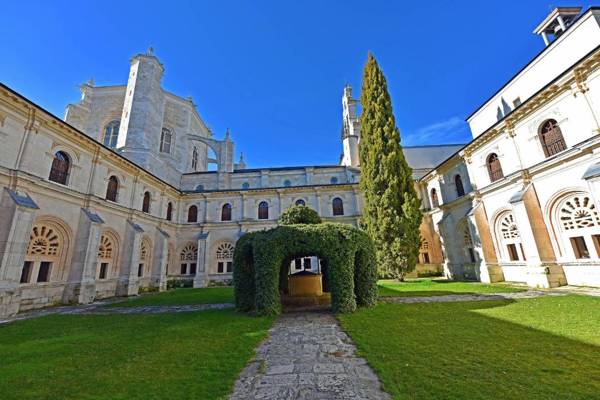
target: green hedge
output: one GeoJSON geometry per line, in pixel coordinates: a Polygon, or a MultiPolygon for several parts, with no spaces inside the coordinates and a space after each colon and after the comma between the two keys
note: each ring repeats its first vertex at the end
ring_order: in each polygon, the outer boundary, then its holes
{"type": "Polygon", "coordinates": [[[248,233],[241,237],[237,243],[234,254],[234,269],[233,276],[237,309],[241,311],[253,311],[262,315],[275,315],[281,312],[280,287],[285,287],[289,262],[295,258],[310,255],[317,255],[321,260],[326,272],[324,276],[331,291],[333,311],[341,313],[354,312],[358,306],[367,307],[374,305],[377,300],[376,269],[373,245],[366,233],[352,226],[345,224],[324,223],[311,225],[305,224],[278,226],[269,230],[248,233]]]}
{"type": "Polygon", "coordinates": [[[322,222],[320,217],[317,212],[309,207],[300,205],[296,205],[289,208],[280,215],[279,222],[281,225],[304,224],[318,224],[322,222]]]}

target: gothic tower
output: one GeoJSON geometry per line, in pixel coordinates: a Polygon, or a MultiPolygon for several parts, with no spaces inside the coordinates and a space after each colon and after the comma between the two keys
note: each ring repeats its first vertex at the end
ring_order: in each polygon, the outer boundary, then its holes
{"type": "Polygon", "coordinates": [[[153,162],[157,156],[160,143],[161,132],[163,123],[164,103],[161,86],[161,79],[164,72],[164,68],[151,49],[145,54],[138,54],[132,58],[125,97],[117,145],[124,155],[142,167],[153,172],[160,163],[153,162]]]}
{"type": "Polygon", "coordinates": [[[352,98],[352,88],[348,84],[344,89],[342,100],[343,114],[342,132],[343,152],[341,161],[341,165],[355,167],[360,166],[358,149],[360,141],[360,124],[356,109],[359,102],[358,100],[352,98]]]}

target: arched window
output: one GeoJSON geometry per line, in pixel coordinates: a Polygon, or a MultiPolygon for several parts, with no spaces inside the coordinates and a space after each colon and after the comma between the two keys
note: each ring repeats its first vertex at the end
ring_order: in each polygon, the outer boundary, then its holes
{"type": "Polygon", "coordinates": [[[218,246],[216,251],[217,267],[217,273],[233,273],[233,263],[234,245],[230,243],[223,243],[218,246]]]}
{"type": "Polygon", "coordinates": [[[143,238],[140,245],[140,254],[138,268],[138,277],[142,277],[146,275],[147,269],[150,264],[149,262],[150,258],[151,244],[150,240],[147,238],[143,238]]]}
{"type": "Polygon", "coordinates": [[[561,235],[563,246],[567,249],[572,248],[572,255],[575,259],[600,258],[600,218],[593,201],[590,195],[586,193],[576,193],[568,196],[560,202],[557,208],[557,221],[561,235]]]}
{"type": "Polygon", "coordinates": [[[160,146],[160,151],[164,153],[171,153],[172,139],[172,131],[168,128],[164,127],[162,128],[160,146]]]}
{"type": "Polygon", "coordinates": [[[269,206],[267,202],[265,201],[263,201],[259,203],[258,210],[258,219],[268,219],[269,217],[269,206]]]}
{"type": "Polygon", "coordinates": [[[487,156],[486,163],[491,183],[494,182],[502,178],[503,178],[503,173],[499,158],[495,152],[487,156]]]}
{"type": "Polygon", "coordinates": [[[242,185],[242,189],[246,189],[245,190],[249,189],[250,186],[248,182],[244,182],[242,185]]]}
{"type": "Polygon", "coordinates": [[[557,123],[557,120],[551,119],[546,121],[541,125],[538,133],[543,150],[546,157],[549,157],[565,150],[566,150],[566,144],[561,130],[557,123]]]}
{"type": "Polygon", "coordinates": [[[143,212],[148,213],[150,212],[150,210],[151,196],[149,192],[145,192],[143,197],[142,210],[143,212]]]}
{"type": "Polygon", "coordinates": [[[332,208],[333,216],[340,216],[344,215],[344,213],[343,202],[341,198],[337,197],[332,200],[332,208]]]}
{"type": "Polygon", "coordinates": [[[419,251],[420,255],[420,262],[423,264],[430,264],[429,249],[429,244],[427,240],[426,239],[422,239],[419,251]]]}
{"type": "Polygon", "coordinates": [[[476,261],[475,253],[473,244],[471,236],[470,230],[467,224],[464,224],[462,229],[463,243],[466,260],[464,261],[467,263],[475,263],[476,261]]]}
{"type": "Polygon", "coordinates": [[[198,157],[198,152],[196,147],[194,145],[193,149],[192,154],[191,166],[193,171],[197,171],[198,157]]]}
{"type": "Polygon", "coordinates": [[[284,182],[284,186],[287,187],[291,187],[292,184],[291,181],[286,179],[284,182]]]}
{"type": "Polygon", "coordinates": [[[504,256],[504,258],[510,261],[525,261],[525,256],[518,228],[514,216],[511,212],[506,212],[499,216],[497,224],[497,233],[498,241],[500,242],[501,252],[504,256]]]}
{"type": "Polygon", "coordinates": [[[204,191],[204,185],[200,184],[196,186],[196,191],[198,192],[200,192],[204,191]]]}
{"type": "Polygon", "coordinates": [[[439,207],[439,201],[436,188],[432,188],[430,192],[431,202],[432,208],[436,208],[439,207]]]}
{"type": "Polygon", "coordinates": [[[337,184],[338,182],[338,178],[336,177],[331,177],[330,182],[332,184],[337,184]]]}
{"type": "Polygon", "coordinates": [[[198,249],[196,245],[192,244],[187,244],[182,250],[180,256],[180,262],[181,260],[180,269],[180,275],[195,275],[197,269],[198,249]]]}
{"type": "Polygon", "coordinates": [[[232,207],[230,203],[227,203],[222,206],[221,215],[221,221],[231,221],[232,217],[232,207]]]}
{"type": "Polygon", "coordinates": [[[58,229],[51,225],[41,224],[35,224],[32,229],[25,259],[20,279],[20,283],[24,284],[29,283],[35,283],[50,282],[54,277],[58,277],[63,259],[62,254],[65,247],[65,238],[58,229]]]}
{"type": "Polygon", "coordinates": [[[193,223],[197,222],[198,218],[198,209],[196,205],[193,205],[189,207],[188,212],[187,222],[193,223]]]}
{"type": "Polygon", "coordinates": [[[106,125],[104,132],[103,144],[110,148],[115,148],[117,144],[118,135],[120,126],[120,121],[116,120],[113,120],[106,125]]]}
{"type": "Polygon", "coordinates": [[[109,177],[107,187],[106,196],[106,200],[112,201],[115,202],[117,201],[118,189],[119,185],[117,177],[113,175],[109,177]]]}
{"type": "Polygon", "coordinates": [[[172,219],[172,215],[173,207],[171,202],[170,201],[167,205],[166,216],[166,220],[171,221],[172,219]]]}
{"type": "Polygon", "coordinates": [[[97,272],[97,279],[102,280],[111,278],[112,271],[115,259],[117,254],[116,244],[115,240],[110,233],[106,233],[101,235],[97,258],[98,265],[97,272]]]}
{"type": "Polygon", "coordinates": [[[295,201],[295,205],[298,206],[305,206],[305,201],[303,199],[299,199],[295,201]]]}
{"type": "Polygon", "coordinates": [[[465,194],[465,192],[461,176],[458,174],[456,175],[455,175],[454,179],[457,195],[459,197],[464,196],[465,194]]]}
{"type": "Polygon", "coordinates": [[[69,156],[63,151],[56,152],[53,160],[49,177],[49,180],[65,185],[67,184],[69,174],[70,170],[70,164],[71,164],[69,156]]]}

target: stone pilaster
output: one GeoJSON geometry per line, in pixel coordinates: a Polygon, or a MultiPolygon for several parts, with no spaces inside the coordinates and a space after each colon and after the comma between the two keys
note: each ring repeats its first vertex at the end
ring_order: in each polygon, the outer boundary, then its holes
{"type": "Polygon", "coordinates": [[[0,318],[8,317],[15,314],[19,311],[20,297],[19,281],[26,254],[34,218],[34,214],[38,207],[32,199],[26,194],[16,192],[5,187],[0,194],[0,219],[5,229],[0,229],[0,318]]]}
{"type": "Polygon", "coordinates": [[[122,267],[117,287],[117,296],[126,296],[137,295],[139,290],[139,284],[137,275],[140,258],[140,251],[142,236],[144,231],[141,227],[130,220],[127,220],[122,261],[122,267]]]}
{"type": "MultiPolygon", "coordinates": [[[[524,189],[521,202],[513,203],[513,207],[517,209],[518,215],[516,215],[518,221],[526,216],[528,223],[519,225],[519,232],[523,229],[525,233],[525,237],[533,239],[536,251],[533,255],[533,261],[538,263],[528,272],[527,284],[532,287],[552,287],[561,286],[566,284],[566,278],[562,266],[557,264],[554,249],[552,245],[548,231],[534,186],[532,184],[524,189]]],[[[532,246],[525,246],[531,250],[532,246]]]]}
{"type": "Polygon", "coordinates": [[[193,285],[194,288],[199,288],[208,286],[209,279],[208,276],[209,264],[208,249],[208,233],[201,233],[197,235],[197,246],[198,250],[197,265],[196,274],[194,278],[193,285]]]}
{"type": "Polygon", "coordinates": [[[321,212],[321,194],[317,191],[315,191],[315,199],[314,208],[317,213],[321,216],[323,216],[321,212]]]}
{"type": "Polygon", "coordinates": [[[104,222],[98,215],[91,211],[86,209],[81,209],[79,221],[76,233],[75,245],[75,249],[69,273],[69,277],[63,295],[63,302],[68,303],[73,302],[85,304],[90,303],[94,300],[96,289],[95,282],[97,267],[97,258],[102,225],[104,222]]]}
{"type": "Polygon", "coordinates": [[[504,276],[501,268],[498,264],[496,253],[493,242],[486,212],[483,202],[481,202],[477,205],[476,205],[470,214],[470,220],[472,225],[476,227],[481,246],[481,251],[483,258],[480,263],[480,281],[490,283],[504,281],[504,276]]]}
{"type": "Polygon", "coordinates": [[[160,291],[165,291],[167,287],[166,270],[168,262],[168,242],[170,235],[161,229],[156,229],[155,244],[153,250],[151,280],[151,286],[158,289],[160,291]]]}

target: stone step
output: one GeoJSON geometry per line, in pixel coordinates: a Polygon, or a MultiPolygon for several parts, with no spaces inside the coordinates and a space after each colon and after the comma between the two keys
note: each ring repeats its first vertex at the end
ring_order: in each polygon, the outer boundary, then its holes
{"type": "Polygon", "coordinates": [[[330,293],[324,293],[320,296],[292,296],[286,295],[282,296],[282,303],[284,311],[296,311],[303,310],[322,309],[326,309],[330,307],[331,303],[331,297],[330,293]]]}

